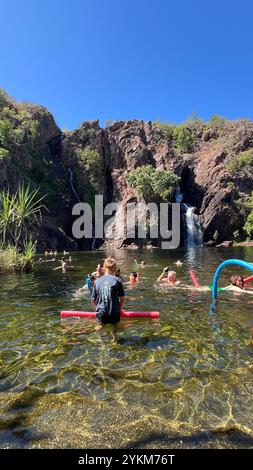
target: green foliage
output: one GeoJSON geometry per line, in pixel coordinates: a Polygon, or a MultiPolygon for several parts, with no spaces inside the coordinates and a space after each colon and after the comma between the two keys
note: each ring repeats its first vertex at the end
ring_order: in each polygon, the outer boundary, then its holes
{"type": "Polygon", "coordinates": [[[175,148],[181,152],[186,153],[192,152],[195,140],[195,139],[193,131],[187,126],[183,125],[180,125],[176,127],[175,128],[173,132],[173,137],[175,142],[174,144],[175,148]]]}
{"type": "Polygon", "coordinates": [[[34,225],[38,224],[41,217],[41,210],[46,207],[41,203],[44,197],[38,197],[38,190],[30,190],[30,186],[21,185],[16,193],[12,195],[9,191],[3,190],[0,193],[0,232],[1,236],[0,241],[4,244],[9,241],[15,244],[16,250],[19,246],[24,247],[24,243],[29,239],[31,239],[31,230],[34,225]]]}
{"type": "Polygon", "coordinates": [[[176,186],[179,184],[180,178],[173,173],[169,171],[165,170],[157,170],[150,165],[145,165],[137,168],[131,171],[126,175],[126,179],[130,186],[136,190],[137,194],[147,202],[155,201],[160,199],[165,200],[170,200],[172,194],[176,186]]]}
{"type": "Polygon", "coordinates": [[[231,159],[227,165],[227,167],[228,171],[232,174],[234,174],[242,170],[248,170],[246,169],[252,170],[253,164],[253,149],[242,152],[231,159]]]}
{"type": "Polygon", "coordinates": [[[7,149],[9,148],[12,142],[13,138],[13,128],[9,120],[5,119],[1,120],[0,121],[0,146],[7,149]]]}
{"type": "Polygon", "coordinates": [[[8,95],[3,88],[0,88],[0,110],[11,103],[12,101],[12,100],[8,95]]]}
{"type": "Polygon", "coordinates": [[[224,118],[218,115],[213,115],[209,120],[208,122],[211,127],[214,128],[219,128],[224,126],[226,122],[224,118]]]}
{"type": "Polygon", "coordinates": [[[0,159],[3,158],[5,158],[9,156],[9,150],[5,149],[1,147],[0,148],[0,159]]]}
{"type": "Polygon", "coordinates": [[[36,243],[30,240],[25,243],[24,251],[22,253],[18,252],[14,246],[10,244],[4,245],[0,243],[0,273],[11,272],[29,272],[32,270],[33,262],[36,251],[36,243]]]}
{"type": "Polygon", "coordinates": [[[96,151],[98,150],[91,149],[90,147],[86,147],[86,148],[82,150],[78,150],[78,156],[81,161],[82,162],[87,173],[88,173],[91,184],[95,187],[99,187],[99,183],[101,178],[102,170],[102,160],[100,154],[96,151]]]}
{"type": "Polygon", "coordinates": [[[30,191],[29,186],[22,185],[16,193],[12,194],[7,190],[0,191],[0,272],[30,271],[32,268],[32,264],[36,251],[36,242],[32,242],[31,231],[32,227],[39,222],[42,207],[45,207],[41,204],[42,198],[37,197],[38,190],[30,191]],[[20,247],[23,251],[20,252],[20,247]]]}
{"type": "Polygon", "coordinates": [[[248,210],[248,215],[245,223],[243,229],[246,234],[250,237],[252,237],[253,235],[253,193],[252,191],[251,196],[249,199],[245,204],[245,206],[248,210]]]}
{"type": "Polygon", "coordinates": [[[162,137],[165,141],[172,140],[173,138],[173,133],[176,126],[175,124],[167,122],[161,122],[159,118],[157,121],[153,123],[153,127],[161,129],[162,137]]]}

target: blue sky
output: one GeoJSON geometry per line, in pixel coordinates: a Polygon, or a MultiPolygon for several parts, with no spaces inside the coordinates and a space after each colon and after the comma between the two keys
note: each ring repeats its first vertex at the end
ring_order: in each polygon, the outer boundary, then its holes
{"type": "Polygon", "coordinates": [[[244,117],[253,119],[253,43],[252,32],[253,2],[249,0],[172,0],[44,0],[40,2],[35,0],[1,0],[0,57],[0,85],[18,100],[26,100],[44,105],[52,112],[58,124],[63,128],[74,129],[84,120],[99,119],[101,124],[106,120],[137,119],[182,122],[193,112],[206,119],[215,113],[230,118],[244,117]]]}

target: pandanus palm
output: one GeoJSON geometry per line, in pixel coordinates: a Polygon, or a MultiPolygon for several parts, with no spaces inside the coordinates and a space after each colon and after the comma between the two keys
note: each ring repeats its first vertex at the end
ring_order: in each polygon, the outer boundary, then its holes
{"type": "Polygon", "coordinates": [[[45,196],[41,197],[38,197],[38,190],[30,190],[30,187],[22,184],[14,195],[11,195],[9,190],[4,190],[0,192],[0,240],[5,245],[9,240],[15,244],[16,250],[19,246],[24,247],[24,243],[31,237],[31,228],[38,223],[41,218],[41,210],[46,207],[41,203],[45,196]]]}
{"type": "Polygon", "coordinates": [[[42,202],[45,196],[38,198],[38,189],[31,191],[29,186],[25,187],[24,185],[21,185],[18,190],[15,196],[14,207],[15,233],[15,240],[17,248],[19,243],[28,240],[28,231],[30,231],[32,227],[38,223],[41,218],[41,212],[42,208],[46,208],[42,202]]]}
{"type": "Polygon", "coordinates": [[[2,190],[0,193],[0,233],[2,234],[1,241],[5,244],[8,238],[14,239],[14,222],[15,218],[14,209],[15,205],[16,195],[11,195],[9,191],[2,190]]]}

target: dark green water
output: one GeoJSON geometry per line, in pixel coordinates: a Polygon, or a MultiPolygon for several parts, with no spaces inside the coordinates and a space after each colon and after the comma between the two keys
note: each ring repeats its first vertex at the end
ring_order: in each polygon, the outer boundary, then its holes
{"type": "MultiPolygon", "coordinates": [[[[0,427],[0,447],[77,447],[81,448],[102,447],[168,447],[253,447],[253,348],[251,341],[253,322],[253,296],[220,293],[216,310],[211,307],[211,293],[201,293],[185,288],[156,288],[154,282],[165,265],[170,265],[179,258],[184,263],[182,268],[176,268],[179,279],[191,286],[187,271],[193,268],[202,284],[210,284],[213,273],[218,264],[225,259],[238,258],[253,262],[253,250],[249,248],[222,249],[202,249],[188,252],[181,250],[169,252],[119,252],[115,254],[126,280],[133,267],[133,258],[145,259],[147,267],[141,271],[141,281],[139,286],[127,290],[127,309],[142,310],[160,310],[161,320],[122,320],[118,335],[118,346],[111,346],[110,326],[99,333],[94,333],[94,320],[60,320],[59,311],[63,309],[91,309],[88,297],[75,298],[75,290],[83,284],[86,273],[94,270],[97,263],[106,255],[102,252],[74,254],[73,269],[65,274],[52,270],[56,263],[37,264],[34,274],[1,276],[0,301],[0,362],[1,366],[0,395],[1,410],[0,427]]],[[[227,268],[222,275],[221,283],[225,286],[232,272],[238,272],[238,268],[227,268]]]]}

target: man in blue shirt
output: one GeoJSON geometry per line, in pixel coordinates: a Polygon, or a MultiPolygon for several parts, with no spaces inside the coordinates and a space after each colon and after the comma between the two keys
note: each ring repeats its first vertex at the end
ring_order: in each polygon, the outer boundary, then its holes
{"type": "Polygon", "coordinates": [[[103,269],[105,274],[96,280],[93,289],[91,298],[93,303],[96,307],[96,316],[99,324],[96,328],[97,331],[102,328],[104,324],[111,324],[115,325],[113,338],[113,342],[116,342],[115,335],[115,329],[120,320],[120,313],[125,301],[125,293],[121,279],[115,276],[115,273],[117,268],[115,260],[112,258],[107,258],[104,263],[103,269]]]}

